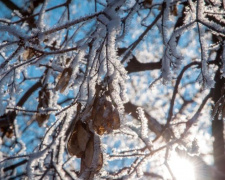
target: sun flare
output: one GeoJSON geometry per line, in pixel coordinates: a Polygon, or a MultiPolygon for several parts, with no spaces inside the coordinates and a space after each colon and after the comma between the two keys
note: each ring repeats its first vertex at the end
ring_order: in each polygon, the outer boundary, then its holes
{"type": "Polygon", "coordinates": [[[185,158],[182,158],[176,155],[177,156],[174,156],[170,159],[169,164],[174,176],[175,176],[176,180],[195,180],[194,164],[193,166],[192,162],[185,158]]]}

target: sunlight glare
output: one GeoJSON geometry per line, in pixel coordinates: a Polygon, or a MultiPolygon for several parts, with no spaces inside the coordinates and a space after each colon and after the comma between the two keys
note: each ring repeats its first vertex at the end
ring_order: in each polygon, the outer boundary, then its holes
{"type": "Polygon", "coordinates": [[[193,165],[188,159],[182,158],[176,155],[177,156],[175,156],[170,160],[169,164],[172,171],[176,179],[177,180],[195,180],[194,166],[193,165]]]}

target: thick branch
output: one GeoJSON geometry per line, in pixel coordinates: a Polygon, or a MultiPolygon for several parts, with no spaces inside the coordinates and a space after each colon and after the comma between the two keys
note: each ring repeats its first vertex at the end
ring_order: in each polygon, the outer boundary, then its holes
{"type": "Polygon", "coordinates": [[[161,69],[161,61],[159,62],[142,63],[141,63],[137,60],[135,56],[133,56],[133,57],[128,64],[128,67],[127,65],[126,69],[128,72],[129,73],[143,71],[150,70],[154,70],[161,69]]]}
{"type": "Polygon", "coordinates": [[[4,5],[5,4],[6,7],[13,11],[16,10],[21,10],[16,4],[9,0],[3,0],[1,1],[4,5]]]}
{"type": "MultiPolygon", "coordinates": [[[[132,57],[128,63],[129,64],[125,67],[128,72],[129,73],[142,71],[151,70],[161,69],[161,60],[158,62],[142,63],[141,63],[137,60],[136,55],[135,57],[132,53],[132,57]]],[[[120,56],[128,49],[126,48],[119,48],[118,51],[118,55],[120,56]]]]}
{"type": "MultiPolygon", "coordinates": [[[[158,136],[160,135],[162,130],[162,126],[156,119],[152,117],[146,112],[145,111],[145,115],[148,120],[148,128],[152,131],[158,136]]],[[[125,104],[125,112],[127,113],[131,113],[131,114],[134,118],[138,119],[137,108],[138,106],[135,105],[130,102],[129,102],[125,104]]]]}
{"type": "Polygon", "coordinates": [[[27,163],[28,160],[25,159],[25,160],[19,162],[4,168],[3,170],[4,172],[15,169],[16,168],[19,166],[24,165],[26,163],[27,163]]]}

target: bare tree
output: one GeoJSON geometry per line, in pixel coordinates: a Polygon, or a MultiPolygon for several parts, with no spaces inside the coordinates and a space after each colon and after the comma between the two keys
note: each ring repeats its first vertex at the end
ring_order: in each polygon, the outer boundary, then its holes
{"type": "Polygon", "coordinates": [[[22,1],[20,5],[10,0],[1,0],[0,35],[0,136],[0,179],[138,179],[183,179],[187,177],[195,179],[216,179],[221,180],[225,178],[224,134],[225,100],[224,92],[225,54],[224,38],[225,34],[225,3],[219,0],[95,0],[82,1],[64,0],[60,1],[44,0],[22,1]],[[179,158],[189,161],[194,169],[194,177],[190,176],[188,169],[175,159],[179,158]],[[181,178],[176,171],[179,166],[185,170],[181,178]]]}

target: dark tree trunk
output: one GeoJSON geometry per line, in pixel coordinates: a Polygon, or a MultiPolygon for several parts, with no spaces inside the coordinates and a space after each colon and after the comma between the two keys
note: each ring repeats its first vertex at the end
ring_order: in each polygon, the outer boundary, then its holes
{"type": "MultiPolygon", "coordinates": [[[[224,180],[225,178],[225,151],[224,146],[225,148],[224,141],[224,132],[223,134],[224,128],[224,124],[222,114],[222,113],[223,112],[217,111],[212,121],[212,135],[214,138],[213,146],[213,150],[214,164],[217,170],[215,173],[215,175],[214,179],[217,180],[224,180]]],[[[215,86],[213,90],[212,88],[212,96],[213,104],[215,105],[218,100],[224,95],[225,95],[223,90],[225,86],[225,79],[221,77],[220,68],[219,66],[219,69],[218,69],[214,79],[215,81],[215,86]]],[[[221,65],[221,57],[222,49],[220,49],[217,53],[216,62],[217,62],[220,67],[221,65]]]]}

